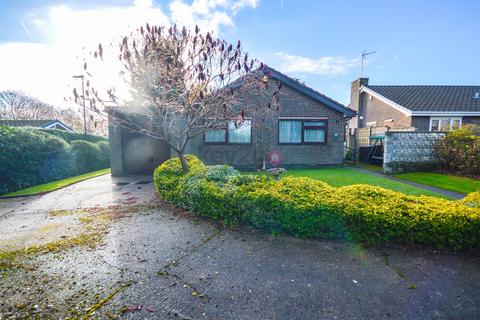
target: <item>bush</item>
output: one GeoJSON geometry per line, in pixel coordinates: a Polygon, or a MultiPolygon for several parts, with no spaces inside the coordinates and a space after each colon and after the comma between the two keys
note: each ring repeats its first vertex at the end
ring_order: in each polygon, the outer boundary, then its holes
{"type": "Polygon", "coordinates": [[[73,159],[69,151],[68,144],[62,139],[37,131],[18,128],[0,127],[0,193],[5,193],[47,182],[54,180],[62,179],[76,174],[76,170],[73,159]]]}
{"type": "MultiPolygon", "coordinates": [[[[173,158],[166,161],[154,170],[154,184],[159,195],[166,200],[178,205],[176,202],[178,194],[177,188],[179,183],[179,178],[186,174],[183,171],[179,158],[173,158]]],[[[189,169],[188,175],[205,174],[205,166],[195,155],[187,155],[185,156],[189,169]]]]}
{"type": "Polygon", "coordinates": [[[445,170],[457,174],[472,176],[480,176],[480,127],[473,125],[466,125],[461,128],[451,131],[442,139],[438,142],[435,148],[440,167],[445,170]]]}
{"type": "Polygon", "coordinates": [[[71,142],[71,151],[74,157],[77,168],[79,173],[84,173],[94,171],[102,168],[101,159],[100,161],[101,156],[100,149],[96,144],[86,141],[82,140],[76,140],[71,142]]]}
{"type": "Polygon", "coordinates": [[[79,132],[72,132],[64,130],[56,129],[45,129],[33,128],[29,128],[25,130],[28,130],[46,133],[46,134],[53,135],[62,139],[69,143],[76,140],[85,140],[90,142],[95,143],[102,141],[108,141],[107,137],[100,136],[89,134],[86,135],[86,140],[84,134],[79,132]]]}
{"type": "Polygon", "coordinates": [[[476,191],[478,192],[472,192],[462,199],[462,203],[467,206],[470,207],[475,208],[479,208],[480,210],[480,191],[476,191]]]}
{"type": "Polygon", "coordinates": [[[234,173],[233,169],[204,166],[196,157],[188,156],[190,169],[187,173],[183,173],[178,159],[171,159],[157,168],[155,172],[155,184],[160,196],[174,204],[189,210],[195,214],[223,221],[227,225],[246,223],[274,233],[284,232],[303,237],[317,237],[329,239],[349,239],[365,243],[406,243],[432,245],[441,248],[468,249],[480,247],[480,209],[478,205],[480,197],[478,192],[471,194],[461,201],[454,201],[424,196],[410,196],[381,188],[367,185],[358,185],[335,188],[323,182],[308,178],[286,177],[278,181],[263,176],[224,174],[229,172],[234,173]],[[207,179],[207,173],[212,174],[207,179]]]}
{"type": "Polygon", "coordinates": [[[106,141],[100,141],[95,144],[99,147],[100,152],[99,157],[99,162],[100,168],[106,168],[110,167],[110,147],[108,142],[106,141]]]}
{"type": "Polygon", "coordinates": [[[205,177],[207,180],[216,182],[222,184],[228,181],[234,177],[239,176],[240,172],[232,167],[227,165],[213,165],[211,166],[207,166],[206,168],[205,177]]]}

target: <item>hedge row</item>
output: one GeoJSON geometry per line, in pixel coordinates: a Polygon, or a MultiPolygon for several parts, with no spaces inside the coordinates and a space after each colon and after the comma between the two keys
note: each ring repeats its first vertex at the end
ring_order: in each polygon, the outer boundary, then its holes
{"type": "Polygon", "coordinates": [[[84,134],[79,132],[72,132],[64,130],[56,129],[26,129],[28,130],[39,131],[44,132],[51,135],[54,135],[64,140],[68,143],[71,143],[72,141],[79,140],[85,140],[90,142],[95,143],[102,141],[104,141],[108,142],[108,138],[106,137],[89,134],[86,135],[86,140],[84,134]]]}
{"type": "Polygon", "coordinates": [[[170,159],[156,169],[154,175],[155,186],[160,197],[195,214],[223,221],[227,225],[249,224],[274,233],[284,232],[303,237],[316,237],[330,239],[346,239],[369,244],[380,243],[402,243],[432,245],[439,248],[470,249],[480,247],[480,193],[472,193],[463,201],[456,201],[424,196],[411,196],[368,185],[357,185],[334,188],[323,182],[308,178],[288,177],[275,181],[265,176],[243,175],[228,166],[206,166],[194,156],[187,155],[190,170],[184,175],[178,159],[170,159]]]}
{"type": "Polygon", "coordinates": [[[480,176],[480,126],[472,125],[466,125],[461,128],[451,131],[442,139],[438,142],[435,149],[439,165],[441,169],[457,174],[469,176],[480,176]]]}
{"type": "Polygon", "coordinates": [[[90,142],[79,140],[73,140],[70,144],[55,134],[43,130],[6,127],[0,127],[0,194],[11,192],[32,186],[81,174],[87,172],[109,167],[109,144],[105,141],[100,141],[95,144],[90,142]]]}

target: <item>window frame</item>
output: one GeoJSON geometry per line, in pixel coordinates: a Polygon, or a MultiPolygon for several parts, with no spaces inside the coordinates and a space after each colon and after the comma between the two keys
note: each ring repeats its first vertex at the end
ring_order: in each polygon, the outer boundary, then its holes
{"type": "Polygon", "coordinates": [[[454,129],[452,129],[453,123],[456,120],[460,121],[459,122],[459,127],[457,128],[461,128],[462,126],[462,117],[456,117],[445,116],[441,117],[430,117],[429,122],[429,131],[436,132],[441,132],[446,130],[441,130],[442,126],[442,120],[447,119],[451,120],[450,121],[449,129],[445,131],[450,131],[454,129]],[[434,131],[432,131],[432,125],[434,120],[438,120],[438,130],[434,131]]]}
{"type": "Polygon", "coordinates": [[[282,119],[278,119],[277,124],[277,145],[295,145],[297,146],[302,145],[326,145],[328,142],[328,119],[324,118],[311,118],[307,119],[295,118],[284,118],[282,119]],[[301,142],[280,142],[280,121],[301,121],[301,142]],[[324,130],[324,142],[305,142],[305,130],[321,130],[324,130]],[[313,125],[309,126],[308,123],[311,122],[321,122],[325,122],[324,126],[313,125]]]}
{"type": "Polygon", "coordinates": [[[221,128],[219,129],[211,129],[204,132],[203,136],[203,140],[204,144],[215,145],[217,145],[226,144],[228,140],[227,139],[228,132],[227,128],[221,128]],[[224,137],[225,137],[224,141],[206,141],[207,131],[218,131],[216,130],[221,131],[219,130],[224,131],[224,137]]]}
{"type": "Polygon", "coordinates": [[[206,141],[206,132],[210,130],[205,131],[203,135],[203,143],[206,145],[251,145],[252,143],[252,122],[253,122],[251,118],[245,118],[244,121],[250,121],[250,138],[249,142],[229,142],[229,128],[228,130],[229,123],[234,121],[236,120],[230,120],[226,121],[225,126],[220,129],[210,129],[213,130],[221,130],[225,132],[225,141],[221,142],[212,142],[206,141]]]}

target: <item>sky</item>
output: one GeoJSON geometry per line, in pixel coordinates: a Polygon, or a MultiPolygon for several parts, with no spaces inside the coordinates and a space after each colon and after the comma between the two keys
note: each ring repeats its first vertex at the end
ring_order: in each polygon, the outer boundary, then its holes
{"type": "Polygon", "coordinates": [[[72,106],[64,98],[69,97],[76,80],[71,77],[82,72],[80,60],[82,56],[95,49],[98,43],[116,43],[119,37],[142,24],[168,25],[174,23],[192,28],[196,23],[204,30],[211,30],[219,37],[231,42],[241,41],[244,49],[253,57],[301,81],[345,105],[349,105],[350,83],[360,76],[362,52],[376,51],[367,57],[364,67],[364,77],[370,77],[370,84],[463,84],[480,85],[480,0],[407,0],[395,1],[373,0],[236,0],[114,0],[100,1],[0,0],[0,90],[20,90],[57,106],[72,106]]]}

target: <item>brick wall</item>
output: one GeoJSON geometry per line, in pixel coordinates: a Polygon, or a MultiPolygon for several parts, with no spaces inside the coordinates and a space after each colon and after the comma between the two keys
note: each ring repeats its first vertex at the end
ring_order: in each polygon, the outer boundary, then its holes
{"type": "Polygon", "coordinates": [[[430,119],[430,117],[428,116],[413,116],[412,119],[412,127],[419,131],[429,131],[430,119]]]}
{"type": "MultiPolygon", "coordinates": [[[[412,119],[412,126],[416,128],[419,131],[429,131],[430,127],[430,117],[428,116],[413,116],[412,119]]],[[[464,116],[466,117],[462,117],[462,123],[463,125],[470,124],[480,125],[480,117],[470,116],[464,116]]]]}
{"type": "Polygon", "coordinates": [[[470,124],[479,125],[480,127],[480,117],[470,116],[468,117],[463,117],[462,120],[462,124],[470,124]]]}
{"type": "MultiPolygon", "coordinates": [[[[350,105],[349,107],[354,110],[360,115],[362,115],[363,110],[361,110],[360,105],[360,87],[363,85],[368,85],[369,78],[359,78],[351,83],[351,92],[350,105]]],[[[349,120],[349,124],[348,124],[350,128],[359,128],[359,116],[356,116],[349,120]]]]}
{"type": "MultiPolygon", "coordinates": [[[[278,120],[277,116],[266,119],[259,113],[245,114],[246,117],[251,118],[252,124],[251,144],[204,144],[204,135],[200,135],[190,141],[185,152],[194,154],[207,164],[229,164],[235,167],[245,169],[252,169],[261,168],[267,151],[277,150],[283,160],[279,165],[286,167],[311,167],[321,165],[339,164],[343,162],[344,146],[344,136],[345,124],[342,113],[334,110],[289,87],[284,84],[280,93],[280,104],[279,117],[326,119],[328,123],[326,137],[327,143],[320,145],[282,145],[278,143],[278,120]]],[[[123,160],[125,149],[130,140],[129,135],[122,134],[122,129],[109,123],[109,131],[112,165],[112,175],[119,176],[129,173],[123,160]]],[[[267,108],[267,102],[254,95],[245,95],[244,99],[245,103],[258,105],[258,109],[267,108]]],[[[177,156],[173,151],[170,156],[177,156]]]]}
{"type": "MultiPolygon", "coordinates": [[[[279,117],[304,118],[324,118],[328,120],[327,137],[327,143],[323,145],[282,145],[278,143],[278,118],[263,121],[254,115],[245,115],[252,117],[252,143],[247,145],[215,144],[203,144],[203,136],[193,140],[188,149],[199,156],[202,160],[209,164],[218,163],[226,163],[239,168],[261,168],[265,153],[262,149],[266,151],[275,150],[279,152],[283,160],[280,166],[291,167],[306,167],[331,164],[341,164],[343,160],[343,148],[345,124],[341,113],[326,106],[285,85],[281,88],[279,117]]],[[[266,106],[266,102],[257,101],[258,105],[266,106]]],[[[255,97],[247,97],[247,99],[255,99],[255,97]]]]}
{"type": "Polygon", "coordinates": [[[367,93],[363,93],[361,99],[363,107],[363,120],[359,120],[360,124],[360,127],[366,127],[368,123],[375,122],[375,126],[383,126],[388,124],[392,129],[399,128],[404,128],[412,126],[412,120],[410,116],[408,116],[375,97],[367,93]],[[385,122],[385,120],[388,120],[393,118],[393,122],[385,122]]]}
{"type": "Polygon", "coordinates": [[[123,164],[122,149],[121,128],[120,126],[113,124],[111,117],[109,115],[108,122],[109,141],[110,147],[110,160],[111,172],[112,176],[123,176],[123,164]]]}

